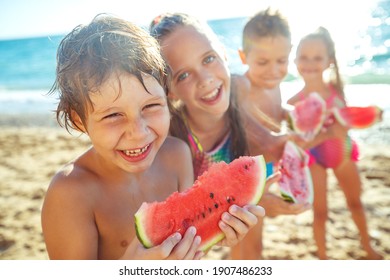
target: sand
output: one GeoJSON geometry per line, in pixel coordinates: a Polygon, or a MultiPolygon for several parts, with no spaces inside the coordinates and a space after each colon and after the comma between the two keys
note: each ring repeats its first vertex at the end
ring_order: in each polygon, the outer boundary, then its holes
{"type": "MultiPolygon", "coordinates": [[[[39,118],[40,122],[34,121],[29,117],[15,119],[11,116],[0,116],[0,197],[0,259],[11,260],[44,260],[48,259],[43,239],[40,220],[40,213],[44,196],[50,179],[60,166],[73,158],[90,145],[87,138],[69,135],[63,128],[56,128],[51,119],[39,118]]],[[[388,261],[390,257],[390,145],[364,145],[360,143],[362,158],[358,163],[363,183],[363,191],[362,200],[365,206],[369,229],[375,249],[388,261]]],[[[316,248],[312,236],[312,210],[293,216],[281,216],[265,219],[264,240],[264,259],[298,259],[309,260],[316,259],[315,252],[316,248]]],[[[329,258],[338,260],[351,259],[364,259],[364,251],[360,248],[359,237],[357,230],[346,207],[344,196],[330,173],[329,194],[328,251],[329,258]]],[[[225,259],[228,253],[228,249],[216,247],[209,253],[205,259],[225,259]]]]}

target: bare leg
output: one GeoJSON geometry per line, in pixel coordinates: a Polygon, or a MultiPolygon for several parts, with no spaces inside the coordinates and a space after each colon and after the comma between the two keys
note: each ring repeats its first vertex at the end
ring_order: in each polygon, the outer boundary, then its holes
{"type": "Polygon", "coordinates": [[[326,248],[326,222],[328,218],[327,207],[327,176],[326,169],[321,166],[317,164],[313,164],[310,168],[312,176],[314,188],[314,194],[313,211],[314,215],[313,222],[313,231],[314,239],[316,243],[317,247],[317,254],[319,259],[327,259],[326,248]]]}
{"type": "Polygon", "coordinates": [[[341,165],[341,166],[334,170],[334,173],[346,198],[346,200],[348,207],[351,212],[352,218],[358,229],[360,233],[361,240],[361,244],[363,248],[367,253],[367,259],[381,259],[382,257],[376,252],[375,252],[370,243],[370,237],[368,231],[367,223],[365,215],[364,208],[360,199],[362,190],[361,182],[358,169],[356,163],[351,160],[349,160],[341,165]]]}

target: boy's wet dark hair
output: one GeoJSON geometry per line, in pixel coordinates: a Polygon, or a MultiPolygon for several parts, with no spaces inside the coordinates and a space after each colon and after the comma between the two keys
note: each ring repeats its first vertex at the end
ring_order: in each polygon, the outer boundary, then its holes
{"type": "Polygon", "coordinates": [[[84,124],[86,119],[88,110],[94,109],[90,97],[90,93],[98,93],[101,86],[113,75],[117,77],[124,73],[135,75],[144,86],[142,75],[148,74],[154,77],[167,92],[168,75],[166,71],[166,65],[160,54],[159,44],[149,35],[147,31],[125,20],[101,13],[95,17],[89,25],[79,25],[63,38],[58,48],[57,57],[56,79],[49,93],[59,92],[59,103],[56,111],[57,121],[69,131],[69,128],[80,129],[74,119],[74,113],[77,113],[84,124]]]}
{"type": "Polygon", "coordinates": [[[250,18],[244,27],[242,38],[243,51],[247,54],[250,49],[254,40],[261,38],[268,37],[282,36],[291,39],[291,34],[288,22],[286,18],[282,16],[278,10],[273,10],[269,7],[268,9],[261,11],[250,18]]]}

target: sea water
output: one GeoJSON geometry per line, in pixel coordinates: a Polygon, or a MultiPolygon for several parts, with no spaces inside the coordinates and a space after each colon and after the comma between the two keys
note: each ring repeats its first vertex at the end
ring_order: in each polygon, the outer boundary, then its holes
{"type": "MultiPolygon", "coordinates": [[[[55,109],[57,101],[57,95],[47,95],[55,79],[56,57],[57,46],[65,34],[60,34],[56,36],[10,40],[0,40],[0,113],[4,114],[46,113],[55,109]]],[[[346,96],[350,105],[362,105],[377,104],[385,110],[385,119],[389,120],[390,103],[390,0],[383,0],[378,2],[378,7],[372,13],[373,24],[368,26],[363,30],[350,31],[356,33],[356,42],[337,42],[338,46],[351,49],[351,57],[344,58],[345,63],[342,74],[346,79],[346,96]],[[364,48],[360,43],[364,39],[364,48]]],[[[243,17],[213,20],[208,22],[224,44],[226,48],[229,66],[232,73],[242,74],[246,69],[239,59],[237,51],[241,46],[241,36],[243,27],[247,19],[243,17]]],[[[294,71],[294,64],[290,62],[289,74],[282,86],[282,92],[284,100],[298,91],[301,85],[301,81],[294,71]]]]}

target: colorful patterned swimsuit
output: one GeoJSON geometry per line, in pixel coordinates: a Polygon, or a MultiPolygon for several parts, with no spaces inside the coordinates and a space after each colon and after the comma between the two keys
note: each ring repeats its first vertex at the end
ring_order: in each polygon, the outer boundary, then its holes
{"type": "Polygon", "coordinates": [[[204,151],[199,141],[196,136],[189,131],[188,138],[193,156],[194,178],[196,178],[209,168],[212,163],[222,161],[229,163],[233,160],[233,156],[230,151],[231,151],[231,138],[229,133],[222,139],[220,143],[215,146],[212,150],[208,152],[204,151]]]}
{"type": "MultiPolygon", "coordinates": [[[[359,153],[357,144],[349,135],[345,139],[335,138],[326,140],[317,146],[307,151],[310,157],[309,165],[314,164],[316,162],[325,168],[337,168],[345,159],[349,158],[354,161],[357,161],[359,157],[359,153]]],[[[337,91],[334,87],[330,85],[329,87],[331,94],[326,100],[327,108],[328,110],[334,107],[344,107],[345,103],[338,95],[337,91]]],[[[304,97],[303,92],[300,93],[303,99],[304,97]]]]}

